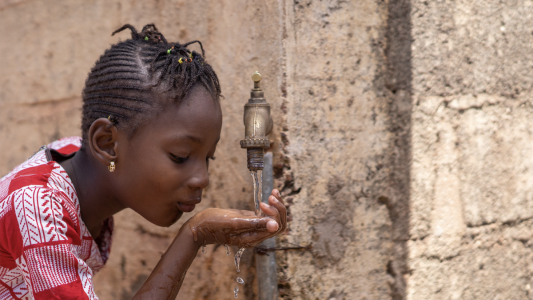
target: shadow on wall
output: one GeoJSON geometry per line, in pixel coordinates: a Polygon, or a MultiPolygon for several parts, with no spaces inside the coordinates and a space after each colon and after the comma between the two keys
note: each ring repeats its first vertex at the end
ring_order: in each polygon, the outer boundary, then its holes
{"type": "Polygon", "coordinates": [[[387,269],[391,291],[391,298],[395,300],[405,299],[406,291],[405,275],[409,273],[407,243],[410,235],[409,222],[410,213],[409,209],[410,191],[410,164],[412,156],[411,147],[412,78],[411,46],[412,42],[411,27],[411,5],[410,0],[391,0],[388,5],[388,22],[386,32],[387,43],[385,51],[387,73],[385,77],[385,86],[390,96],[390,117],[391,147],[390,159],[391,171],[389,180],[390,192],[390,198],[380,196],[379,201],[387,205],[392,223],[392,239],[394,247],[392,259],[388,262],[387,269]]]}

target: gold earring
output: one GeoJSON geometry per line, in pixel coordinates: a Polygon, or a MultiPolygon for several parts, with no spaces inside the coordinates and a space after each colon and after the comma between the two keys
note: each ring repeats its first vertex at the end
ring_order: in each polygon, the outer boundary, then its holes
{"type": "Polygon", "coordinates": [[[114,160],[113,162],[112,160],[109,166],[108,165],[109,172],[114,172],[116,167],[115,166],[114,160]]]}

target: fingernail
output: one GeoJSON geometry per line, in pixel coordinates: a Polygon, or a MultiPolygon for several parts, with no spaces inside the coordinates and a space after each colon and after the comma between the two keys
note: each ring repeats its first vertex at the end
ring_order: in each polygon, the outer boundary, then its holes
{"type": "Polygon", "coordinates": [[[279,226],[277,222],[273,221],[269,221],[267,224],[267,229],[269,225],[271,228],[274,227],[275,227],[274,231],[275,230],[279,229],[279,226]]]}

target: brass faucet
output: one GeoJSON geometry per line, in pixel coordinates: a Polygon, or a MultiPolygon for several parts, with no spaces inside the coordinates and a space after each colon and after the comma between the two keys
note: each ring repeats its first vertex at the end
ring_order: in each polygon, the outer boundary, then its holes
{"type": "Polygon", "coordinates": [[[264,149],[269,148],[270,146],[270,142],[267,136],[271,131],[273,127],[273,123],[270,112],[270,106],[266,101],[264,94],[260,86],[261,76],[257,71],[252,75],[252,79],[254,82],[254,87],[251,91],[251,96],[248,102],[244,107],[244,112],[245,138],[240,141],[241,148],[247,148],[247,153],[248,169],[251,171],[264,169],[264,149]]]}

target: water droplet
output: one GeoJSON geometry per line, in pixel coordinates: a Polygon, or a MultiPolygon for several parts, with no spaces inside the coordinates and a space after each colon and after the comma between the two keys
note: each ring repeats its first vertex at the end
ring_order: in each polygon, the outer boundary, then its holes
{"type": "Polygon", "coordinates": [[[240,272],[240,267],[239,269],[240,261],[241,257],[243,253],[245,250],[245,248],[240,248],[237,253],[236,253],[234,258],[237,271],[238,272],[240,272]]]}
{"type": "Polygon", "coordinates": [[[206,246],[204,246],[206,245],[202,246],[202,253],[205,254],[206,252],[206,246]]]}
{"type": "Polygon", "coordinates": [[[240,288],[236,287],[234,289],[234,294],[235,298],[238,298],[238,295],[239,289],[240,288]]]}
{"type": "Polygon", "coordinates": [[[242,278],[238,277],[237,277],[236,281],[240,284],[244,284],[244,280],[242,278]]]}
{"type": "Polygon", "coordinates": [[[226,253],[229,257],[230,253],[230,250],[228,246],[229,245],[224,245],[226,249],[226,253]]]}

